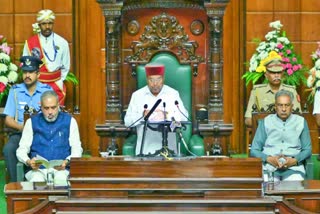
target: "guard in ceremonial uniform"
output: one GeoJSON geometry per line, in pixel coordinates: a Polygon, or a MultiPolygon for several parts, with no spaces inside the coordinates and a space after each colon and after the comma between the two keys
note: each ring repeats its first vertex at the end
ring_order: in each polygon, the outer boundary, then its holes
{"type": "Polygon", "coordinates": [[[12,130],[9,135],[9,141],[5,145],[3,151],[4,156],[6,165],[10,178],[10,182],[15,182],[17,177],[16,172],[16,165],[18,161],[16,155],[16,151],[18,147],[24,125],[24,113],[26,104],[29,108],[29,111],[40,111],[40,98],[43,92],[52,89],[49,85],[38,82],[39,74],[39,66],[43,63],[39,58],[31,56],[24,56],[20,58],[21,64],[21,68],[23,72],[23,83],[12,86],[10,90],[4,111],[4,113],[6,116],[5,121],[5,125],[12,130]]]}
{"type": "Polygon", "coordinates": [[[293,105],[293,111],[297,111],[301,112],[301,108],[299,95],[298,95],[294,86],[282,84],[281,81],[283,74],[283,65],[280,59],[276,58],[265,63],[266,69],[265,77],[269,80],[267,84],[259,84],[254,86],[251,92],[245,115],[245,122],[247,126],[251,126],[252,122],[251,118],[252,118],[253,105],[255,104],[256,108],[256,111],[260,112],[261,110],[266,111],[272,110],[275,102],[275,93],[280,90],[286,90],[292,92],[294,96],[293,105]]]}
{"type": "Polygon", "coordinates": [[[40,67],[40,74],[39,81],[46,84],[50,85],[59,97],[59,104],[64,105],[66,94],[66,87],[63,82],[66,78],[68,74],[70,67],[70,54],[68,41],[61,36],[53,32],[54,23],[55,19],[55,14],[50,10],[47,9],[39,11],[37,15],[37,22],[40,32],[26,40],[23,52],[23,56],[36,56],[41,59],[43,63],[40,67]]]}

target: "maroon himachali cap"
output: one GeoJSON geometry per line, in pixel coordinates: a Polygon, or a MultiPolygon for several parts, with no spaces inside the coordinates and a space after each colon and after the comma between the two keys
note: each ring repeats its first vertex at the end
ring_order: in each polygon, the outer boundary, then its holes
{"type": "Polygon", "coordinates": [[[146,74],[147,76],[154,75],[159,75],[163,76],[164,75],[165,67],[163,64],[148,64],[145,66],[146,74]]]}

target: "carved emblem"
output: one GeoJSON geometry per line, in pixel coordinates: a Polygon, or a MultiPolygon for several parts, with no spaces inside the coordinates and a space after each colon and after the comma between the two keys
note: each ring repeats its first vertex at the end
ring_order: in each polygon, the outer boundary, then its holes
{"type": "Polygon", "coordinates": [[[133,41],[131,46],[133,53],[132,55],[126,57],[125,61],[129,63],[135,67],[136,64],[143,64],[148,63],[152,56],[156,53],[162,51],[168,51],[174,53],[178,58],[181,64],[191,64],[194,70],[195,68],[194,75],[197,75],[197,66],[199,63],[205,61],[203,57],[195,53],[198,47],[198,43],[195,41],[189,41],[188,35],[186,33],[183,26],[179,24],[178,20],[174,16],[170,16],[165,13],[160,14],[160,15],[153,17],[150,23],[145,26],[143,34],[140,37],[140,41],[133,41]]]}
{"type": "Polygon", "coordinates": [[[134,20],[130,20],[132,21],[128,22],[127,27],[127,32],[131,35],[135,35],[139,32],[140,26],[138,22],[139,21],[134,20]]]}
{"type": "Polygon", "coordinates": [[[194,20],[191,24],[190,27],[190,31],[191,29],[192,34],[197,35],[201,35],[203,33],[204,29],[204,23],[203,25],[202,21],[198,20],[194,20]]]}

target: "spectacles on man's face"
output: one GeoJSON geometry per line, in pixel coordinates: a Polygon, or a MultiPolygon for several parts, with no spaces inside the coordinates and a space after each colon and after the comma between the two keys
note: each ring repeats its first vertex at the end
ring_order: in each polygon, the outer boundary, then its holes
{"type": "Polygon", "coordinates": [[[159,83],[164,79],[162,77],[158,77],[156,78],[148,78],[148,82],[153,83],[159,83]]]}
{"type": "Polygon", "coordinates": [[[282,108],[288,108],[292,106],[292,104],[290,103],[284,103],[286,104],[279,103],[274,104],[277,106],[275,107],[282,108]]]}

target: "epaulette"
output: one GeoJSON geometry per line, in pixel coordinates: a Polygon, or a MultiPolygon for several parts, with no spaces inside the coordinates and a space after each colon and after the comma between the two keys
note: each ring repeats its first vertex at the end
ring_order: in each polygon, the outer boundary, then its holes
{"type": "Polygon", "coordinates": [[[48,84],[44,84],[40,87],[43,88],[48,89],[52,89],[48,84]]]}
{"type": "Polygon", "coordinates": [[[47,85],[49,84],[38,82],[41,84],[38,84],[40,88],[45,89],[52,89],[51,86],[47,85]]]}
{"type": "Polygon", "coordinates": [[[16,89],[21,88],[21,85],[24,83],[17,83],[13,85],[12,84],[11,88],[16,89]]]}
{"type": "Polygon", "coordinates": [[[260,88],[267,87],[267,84],[257,84],[253,86],[253,90],[254,89],[260,88]]]}
{"type": "Polygon", "coordinates": [[[292,89],[296,89],[296,87],[292,85],[283,84],[283,87],[291,88],[292,89]]]}
{"type": "Polygon", "coordinates": [[[17,86],[19,85],[15,84],[14,85],[13,84],[11,88],[16,89],[19,87],[17,86]]]}

